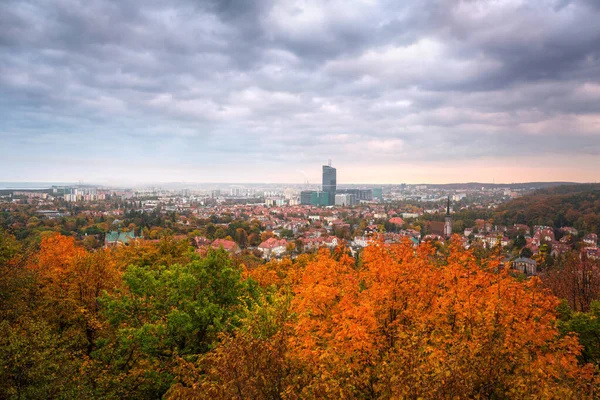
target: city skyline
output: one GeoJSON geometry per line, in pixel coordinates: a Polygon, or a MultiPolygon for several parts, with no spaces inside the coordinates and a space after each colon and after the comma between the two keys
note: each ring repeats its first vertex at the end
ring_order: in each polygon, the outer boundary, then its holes
{"type": "MultiPolygon", "coordinates": [[[[254,185],[287,185],[299,187],[308,186],[317,189],[322,187],[322,183],[318,181],[319,177],[314,181],[267,181],[220,181],[166,180],[162,181],[142,180],[138,181],[134,180],[110,181],[79,180],[67,181],[43,180],[33,181],[10,180],[0,181],[0,189],[4,188],[13,189],[36,189],[38,184],[40,188],[48,188],[52,186],[78,186],[133,187],[139,188],[144,187],[177,185],[182,186],[205,185],[229,185],[233,186],[254,185]]],[[[550,183],[573,184],[593,184],[600,182],[597,180],[591,181],[549,180],[490,181],[465,180],[463,181],[408,181],[386,182],[369,181],[353,182],[343,182],[337,185],[342,187],[349,186],[358,186],[362,185],[369,186],[396,186],[404,184],[416,186],[421,185],[459,185],[463,184],[502,185],[517,185],[531,183],[550,183]]]]}
{"type": "Polygon", "coordinates": [[[318,183],[321,177],[314,167],[331,158],[339,171],[338,182],[361,184],[560,181],[595,182],[600,165],[600,8],[594,0],[486,1],[297,1],[224,2],[181,0],[171,4],[143,1],[5,0],[0,7],[0,181],[81,181],[119,185],[168,182],[227,182],[318,183]]]}

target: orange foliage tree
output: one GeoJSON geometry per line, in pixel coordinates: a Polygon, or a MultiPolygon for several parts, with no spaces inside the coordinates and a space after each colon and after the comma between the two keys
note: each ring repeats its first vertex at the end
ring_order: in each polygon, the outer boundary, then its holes
{"type": "Polygon", "coordinates": [[[115,257],[117,268],[122,271],[131,265],[142,266],[155,266],[164,265],[168,266],[176,264],[185,264],[190,262],[193,258],[193,251],[187,239],[177,239],[172,236],[165,236],[156,241],[142,240],[132,241],[129,245],[116,247],[113,251],[115,257]]]}
{"type": "MultiPolygon", "coordinates": [[[[256,318],[182,375],[182,381],[170,394],[172,398],[256,398],[265,387],[278,387],[277,394],[270,393],[266,398],[580,398],[596,396],[592,366],[578,366],[577,357],[581,349],[575,337],[561,337],[556,326],[557,299],[541,286],[536,278],[520,283],[493,258],[480,263],[472,252],[454,241],[443,255],[427,243],[415,250],[409,242],[389,246],[379,242],[364,249],[359,266],[343,252],[322,251],[302,269],[285,268],[300,276],[289,281],[272,273],[270,268],[262,269],[267,275],[262,282],[268,285],[287,285],[290,310],[270,334],[252,326],[261,322],[256,318]],[[262,358],[279,360],[273,367],[262,358]]],[[[283,302],[273,301],[270,306],[278,310],[283,302]]]]}
{"type": "Polygon", "coordinates": [[[40,295],[42,299],[40,313],[44,313],[44,318],[56,324],[62,330],[66,330],[73,335],[73,344],[80,343],[84,344],[88,355],[92,350],[96,332],[101,328],[102,324],[98,316],[98,304],[97,299],[106,291],[111,291],[120,284],[120,273],[117,269],[114,257],[108,250],[101,249],[91,253],[87,252],[83,247],[77,245],[74,238],[56,234],[42,238],[38,252],[30,259],[28,267],[37,274],[40,295]]]}
{"type": "Polygon", "coordinates": [[[266,289],[271,289],[289,291],[291,287],[297,285],[302,276],[304,268],[315,258],[310,254],[301,254],[293,261],[289,258],[285,258],[281,260],[273,260],[257,266],[253,268],[246,268],[243,276],[251,278],[258,282],[260,286],[266,289]]]}

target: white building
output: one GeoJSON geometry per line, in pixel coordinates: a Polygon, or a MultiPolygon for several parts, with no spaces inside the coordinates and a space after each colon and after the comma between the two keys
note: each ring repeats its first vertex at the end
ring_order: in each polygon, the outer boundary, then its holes
{"type": "Polygon", "coordinates": [[[338,206],[352,206],[356,204],[356,196],[353,194],[336,194],[335,197],[335,205],[338,206]]]}
{"type": "Polygon", "coordinates": [[[401,215],[403,219],[414,218],[418,218],[419,216],[419,214],[415,213],[402,213],[401,215]]]}

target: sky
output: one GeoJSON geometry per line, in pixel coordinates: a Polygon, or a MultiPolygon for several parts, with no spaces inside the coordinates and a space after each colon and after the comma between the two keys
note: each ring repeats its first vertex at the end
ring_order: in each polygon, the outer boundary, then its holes
{"type": "Polygon", "coordinates": [[[600,174],[600,1],[596,0],[253,0],[31,0],[1,0],[0,5],[0,181],[83,181],[87,183],[198,182],[320,182],[321,166],[331,159],[338,172],[338,183],[411,183],[564,181],[597,182],[600,174]]]}

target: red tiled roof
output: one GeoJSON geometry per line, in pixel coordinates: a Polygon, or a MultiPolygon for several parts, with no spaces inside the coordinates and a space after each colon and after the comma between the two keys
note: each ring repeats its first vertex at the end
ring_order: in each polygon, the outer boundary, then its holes
{"type": "Polygon", "coordinates": [[[235,249],[237,245],[234,241],[232,241],[224,239],[217,239],[212,242],[211,247],[217,249],[221,247],[222,247],[226,250],[230,251],[235,249]]]}
{"type": "Polygon", "coordinates": [[[390,223],[398,225],[404,225],[404,220],[402,218],[398,217],[394,217],[389,220],[390,223]]]}
{"type": "Polygon", "coordinates": [[[262,249],[267,249],[271,250],[277,247],[282,246],[286,246],[287,244],[286,240],[282,239],[278,240],[278,239],[272,237],[261,243],[258,247],[262,249]]]}

